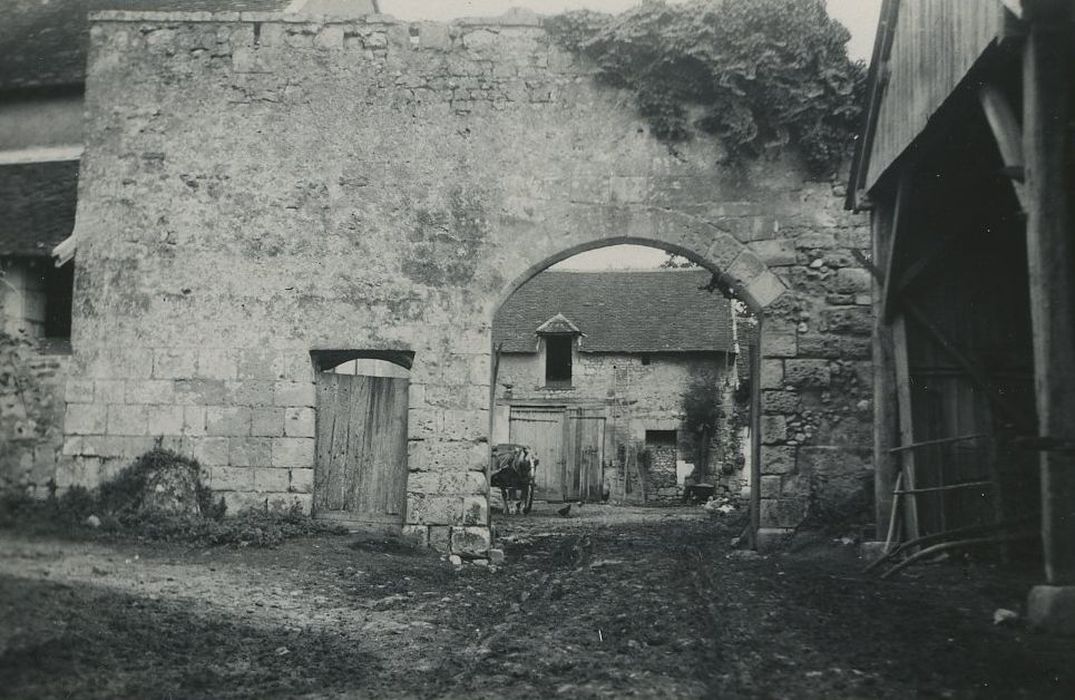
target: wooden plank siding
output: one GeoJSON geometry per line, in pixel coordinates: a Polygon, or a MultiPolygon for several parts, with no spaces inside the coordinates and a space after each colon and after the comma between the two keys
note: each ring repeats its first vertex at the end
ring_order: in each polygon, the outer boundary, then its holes
{"type": "Polygon", "coordinates": [[[899,5],[894,37],[886,69],[881,72],[887,82],[879,106],[865,181],[865,189],[872,189],[884,173],[925,129],[928,123],[986,50],[993,44],[1004,29],[1004,10],[999,0],[902,0],[899,5]]]}

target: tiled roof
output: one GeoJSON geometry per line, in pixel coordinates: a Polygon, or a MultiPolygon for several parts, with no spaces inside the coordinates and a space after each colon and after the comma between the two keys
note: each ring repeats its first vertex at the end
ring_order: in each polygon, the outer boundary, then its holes
{"type": "Polygon", "coordinates": [[[5,0],[0,25],[0,90],[16,88],[79,85],[84,79],[88,33],[87,16],[90,11],[104,10],[195,11],[268,11],[283,10],[290,0],[5,0]]]}
{"type": "Polygon", "coordinates": [[[54,246],[71,234],[74,225],[79,164],[77,160],[0,166],[0,256],[48,256],[54,246]]]}
{"type": "Polygon", "coordinates": [[[700,351],[734,351],[730,304],[723,296],[700,289],[710,280],[711,274],[704,270],[662,270],[598,272],[544,271],[516,291],[497,312],[493,327],[494,343],[503,343],[504,352],[535,352],[537,345],[536,329],[555,314],[563,314],[584,334],[579,347],[583,352],[611,352],[644,353],[700,351]]]}

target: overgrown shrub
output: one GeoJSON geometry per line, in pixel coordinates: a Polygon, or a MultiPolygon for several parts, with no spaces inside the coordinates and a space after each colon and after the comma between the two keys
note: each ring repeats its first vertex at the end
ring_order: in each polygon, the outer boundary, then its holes
{"type": "Polygon", "coordinates": [[[693,128],[718,137],[733,162],[756,156],[768,148],[793,143],[816,174],[828,174],[846,155],[861,114],[865,83],[865,65],[849,60],[846,49],[850,33],[826,13],[824,0],[696,0],[680,4],[667,4],[662,0],[646,0],[638,7],[618,15],[584,11],[569,12],[547,20],[545,26],[554,40],[569,50],[595,61],[602,81],[634,92],[639,110],[657,138],[670,142],[689,139],[693,128]]]}
{"type": "Polygon", "coordinates": [[[104,512],[98,515],[107,515],[123,520],[142,517],[147,505],[144,501],[150,479],[167,471],[186,471],[194,486],[199,512],[203,517],[218,520],[224,516],[227,507],[222,498],[214,504],[211,490],[201,482],[201,467],[197,461],[169,450],[155,448],[141,456],[111,479],[101,484],[98,491],[99,508],[104,512]]]}

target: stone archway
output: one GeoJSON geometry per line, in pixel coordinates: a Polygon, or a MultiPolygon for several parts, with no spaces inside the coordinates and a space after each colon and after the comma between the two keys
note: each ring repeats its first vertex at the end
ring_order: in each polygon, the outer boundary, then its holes
{"type": "MultiPolygon", "coordinates": [[[[589,220],[590,228],[567,238],[574,244],[532,263],[543,251],[529,245],[516,258],[517,266],[524,268],[501,289],[489,318],[517,290],[550,266],[584,252],[616,245],[636,245],[652,247],[686,258],[711,272],[720,286],[744,303],[759,322],[760,337],[765,338],[766,319],[773,305],[788,289],[784,281],[745,245],[731,236],[709,225],[670,211],[641,209],[618,212],[606,221],[613,226],[625,215],[633,221],[632,235],[616,235],[616,231],[593,228],[594,220],[589,220]],[[690,246],[708,242],[701,254],[690,246]]],[[[750,348],[755,354],[750,358],[751,376],[751,454],[759,456],[762,444],[783,440],[785,436],[763,435],[764,425],[774,428],[774,421],[761,421],[760,360],[779,358],[784,350],[777,340],[777,356],[766,355],[764,342],[750,348]]],[[[762,521],[760,481],[766,467],[756,458],[752,460],[750,478],[751,490],[750,505],[754,533],[765,527],[760,537],[784,532],[778,522],[762,521]]],[[[494,416],[490,414],[490,432],[492,436],[494,416]]],[[[491,401],[495,394],[495,387],[490,395],[491,401]]]]}

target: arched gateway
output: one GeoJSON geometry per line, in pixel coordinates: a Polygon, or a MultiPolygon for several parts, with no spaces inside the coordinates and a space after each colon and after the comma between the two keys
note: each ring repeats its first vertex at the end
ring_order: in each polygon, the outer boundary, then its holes
{"type": "Polygon", "coordinates": [[[516,14],[478,23],[405,25],[380,16],[350,20],[255,14],[111,13],[95,15],[87,83],[88,144],[82,165],[76,241],[75,366],[66,419],[68,461],[60,483],[92,483],[160,437],[164,444],[194,454],[232,504],[311,502],[319,412],[313,358],[330,351],[413,355],[409,389],[405,531],[439,548],[477,555],[489,548],[486,466],[489,454],[490,328],[494,312],[510,291],[551,262],[603,244],[640,242],[687,255],[705,264],[762,315],[757,525],[776,532],[868,493],[870,429],[869,358],[870,280],[853,255],[870,244],[863,222],[843,212],[839,186],[807,177],[790,154],[731,169],[713,141],[701,137],[672,149],[651,137],[626,94],[594,83],[591,68],[551,44],[535,18],[516,14]]]}

